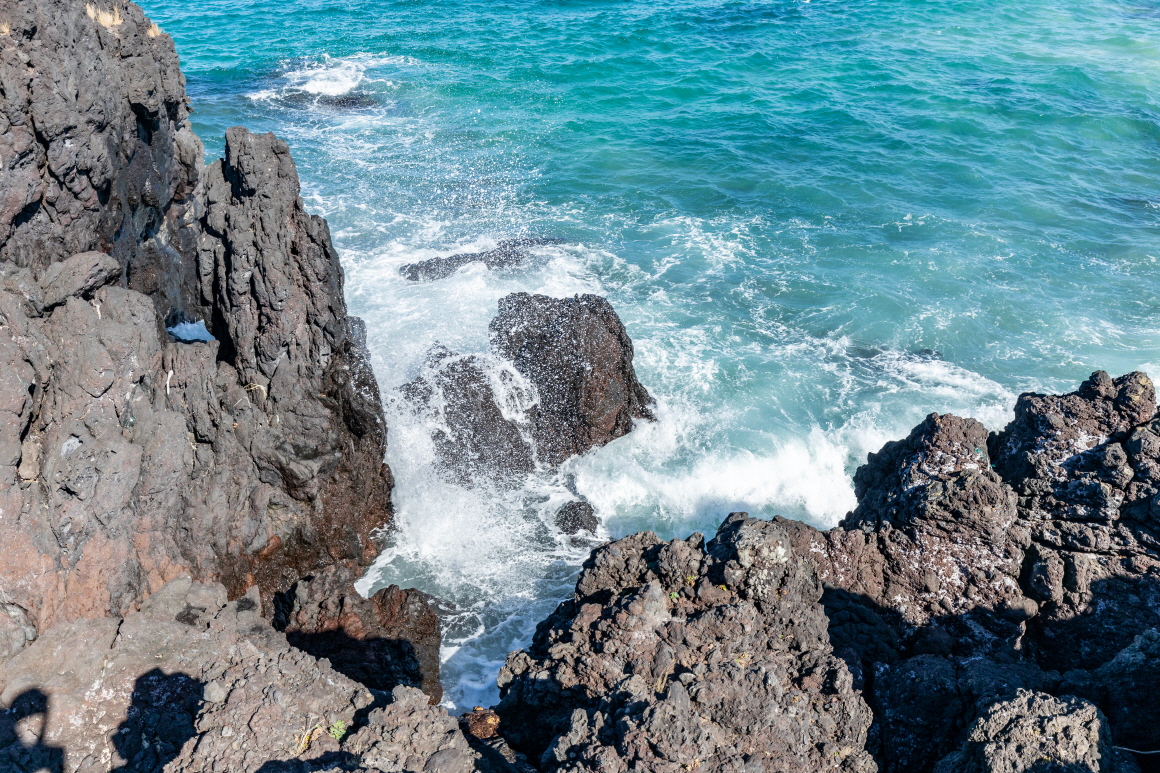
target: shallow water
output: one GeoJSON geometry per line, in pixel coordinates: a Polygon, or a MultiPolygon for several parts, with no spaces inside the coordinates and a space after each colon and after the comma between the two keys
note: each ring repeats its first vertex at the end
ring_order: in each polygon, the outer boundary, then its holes
{"type": "Polygon", "coordinates": [[[725,513],[739,509],[833,525],[854,503],[850,474],[867,454],[935,411],[972,415],[999,429],[1021,390],[1071,388],[1093,370],[1159,370],[1160,212],[1160,4],[1153,2],[882,2],[669,0],[483,2],[214,0],[196,4],[149,0],[143,6],[177,42],[208,159],[221,154],[223,129],[235,123],[284,136],[295,150],[307,208],[328,218],[347,273],[348,302],[367,321],[374,366],[386,398],[399,530],[364,585],[413,584],[449,601],[444,672],[448,700],[461,707],[494,702],[494,676],[507,650],[520,646],[569,588],[590,544],[568,542],[550,526],[555,508],[578,494],[595,505],[607,539],[648,527],[667,537],[713,530],[725,513]],[[487,352],[486,328],[499,298],[513,291],[603,294],[617,307],[635,343],[638,374],[657,399],[659,421],[511,492],[454,486],[435,469],[430,420],[415,416],[397,388],[416,376],[435,341],[464,354],[487,352]],[[407,283],[397,269],[419,259],[492,247],[501,239],[527,235],[565,238],[527,267],[490,273],[478,264],[432,284],[407,283]]]}

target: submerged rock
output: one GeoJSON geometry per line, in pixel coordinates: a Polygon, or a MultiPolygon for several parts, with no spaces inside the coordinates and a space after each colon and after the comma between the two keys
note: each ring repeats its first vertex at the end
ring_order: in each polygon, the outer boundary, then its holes
{"type": "Polygon", "coordinates": [[[445,257],[441,257],[403,266],[399,272],[410,281],[432,281],[448,277],[463,267],[472,263],[482,263],[489,269],[507,268],[523,264],[531,257],[530,248],[563,243],[564,240],[555,238],[521,238],[501,241],[494,249],[477,253],[463,253],[445,257]]]}

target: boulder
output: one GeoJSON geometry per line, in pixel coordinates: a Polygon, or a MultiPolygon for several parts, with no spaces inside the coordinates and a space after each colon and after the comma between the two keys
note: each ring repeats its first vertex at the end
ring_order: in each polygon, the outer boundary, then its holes
{"type": "Polygon", "coordinates": [[[70,297],[90,295],[93,291],[121,277],[123,268],[113,257],[100,252],[86,252],[71,257],[63,261],[50,264],[42,276],[40,282],[43,288],[43,308],[48,309],[58,306],[70,297]]]}
{"type": "Polygon", "coordinates": [[[635,420],[652,420],[652,399],[637,379],[632,363],[633,346],[618,316],[606,300],[591,294],[564,300],[518,292],[501,299],[498,314],[488,327],[496,351],[511,362],[536,388],[538,403],[529,411],[537,457],[552,466],[569,457],[606,444],[630,431],[635,420]]]}
{"type": "Polygon", "coordinates": [[[557,511],[555,519],[557,525],[564,534],[573,535],[586,530],[594,535],[599,527],[599,521],[591,504],[581,501],[573,501],[567,503],[557,511]]]}
{"type": "Polygon", "coordinates": [[[1095,705],[1069,695],[1061,698],[1021,689],[1015,697],[993,704],[973,724],[961,749],[943,759],[935,768],[935,773],[1071,773],[1138,773],[1139,769],[1129,756],[1113,747],[1106,719],[1095,705]]]}

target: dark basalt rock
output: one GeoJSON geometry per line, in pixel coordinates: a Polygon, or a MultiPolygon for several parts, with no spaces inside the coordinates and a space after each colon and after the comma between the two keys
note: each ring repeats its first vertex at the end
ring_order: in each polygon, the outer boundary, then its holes
{"type": "Polygon", "coordinates": [[[410,281],[432,281],[448,277],[464,266],[474,263],[482,263],[489,269],[509,268],[523,264],[532,256],[528,248],[563,243],[564,240],[555,238],[522,238],[502,241],[493,250],[477,253],[463,253],[445,257],[441,257],[403,266],[399,272],[410,281]]]}
{"type": "Polygon", "coordinates": [[[299,579],[336,567],[347,585],[330,587],[339,603],[356,606],[351,581],[378,553],[377,531],[390,524],[390,472],[384,464],[386,430],[377,386],[369,366],[362,325],[345,311],[342,271],[324,220],[305,213],[293,161],[284,142],[236,128],[226,134],[226,158],[203,170],[201,145],[189,129],[184,85],[171,40],[130,3],[0,2],[7,33],[0,36],[0,156],[0,326],[0,539],[1,631],[7,655],[16,653],[38,634],[76,619],[124,616],[177,575],[223,583],[232,599],[258,587],[264,607],[299,579]],[[216,341],[180,344],[165,333],[166,324],[202,320],[216,341]]]}
{"type": "Polygon", "coordinates": [[[1073,697],[1056,698],[1050,695],[1021,690],[1014,698],[991,705],[971,727],[962,749],[942,760],[935,768],[935,773],[1007,773],[1013,771],[1042,771],[1046,773],[1138,773],[1139,769],[1129,755],[1113,747],[1106,719],[1094,705],[1073,697]]]}
{"type": "Polygon", "coordinates": [[[489,326],[493,348],[504,362],[485,363],[478,357],[457,355],[438,346],[428,356],[426,373],[404,387],[404,393],[421,410],[438,411],[441,428],[433,437],[442,466],[464,483],[482,479],[510,486],[541,465],[555,467],[567,459],[619,438],[631,430],[634,420],[652,419],[650,395],[637,379],[632,363],[634,345],[608,301],[592,294],[563,300],[517,292],[500,300],[499,313],[489,326]],[[518,390],[528,398],[520,417],[500,407],[518,390]]]}
{"type": "Polygon", "coordinates": [[[594,509],[589,503],[581,501],[573,501],[566,504],[557,512],[555,520],[557,525],[563,533],[570,535],[576,534],[583,530],[595,534],[599,526],[599,522],[594,513],[594,509]]]}
{"type": "Polygon", "coordinates": [[[488,328],[495,351],[510,361],[535,386],[540,400],[529,413],[537,457],[552,466],[629,433],[635,420],[654,420],[650,407],[654,401],[637,379],[633,365],[633,344],[611,304],[600,296],[584,295],[565,300],[517,292],[500,300],[499,312],[488,328]]]}
{"type": "Polygon", "coordinates": [[[519,749],[540,762],[541,770],[662,771],[823,770],[874,771],[876,766],[864,749],[871,716],[844,663],[833,655],[828,643],[821,585],[809,558],[795,551],[784,525],[732,514],[707,546],[700,535],[665,543],[647,531],[598,548],[585,565],[574,596],[541,625],[529,650],[512,653],[500,675],[502,732],[519,749]]]}

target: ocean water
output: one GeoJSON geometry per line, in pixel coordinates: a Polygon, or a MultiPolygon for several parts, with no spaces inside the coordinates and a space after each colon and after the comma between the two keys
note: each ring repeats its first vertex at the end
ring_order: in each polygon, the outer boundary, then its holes
{"type": "Polygon", "coordinates": [[[1139,0],[990,2],[899,0],[527,0],[520,2],[385,0],[144,0],[146,11],[176,40],[208,160],[220,156],[224,129],[237,123],[285,137],[295,153],[307,208],[328,218],[346,271],[348,303],[367,322],[374,367],[387,404],[399,529],[361,587],[367,592],[390,582],[421,587],[446,601],[443,675],[449,704],[461,709],[494,703],[496,670],[563,597],[592,544],[646,528],[668,537],[711,531],[733,509],[833,525],[855,504],[850,476],[866,455],[935,411],[969,415],[1000,429],[1022,390],[1070,390],[1094,369],[1160,371],[1160,2],[1139,0]],[[423,372],[426,352],[436,343],[486,359],[508,410],[517,415],[534,397],[514,388],[488,350],[486,328],[500,297],[517,290],[562,296],[593,291],[610,298],[636,344],[636,371],[658,401],[658,422],[508,491],[449,483],[434,460],[431,420],[417,415],[398,388],[423,372]],[[559,237],[527,266],[493,273],[475,265],[441,281],[415,285],[399,276],[399,266],[429,257],[480,250],[519,236],[559,237]],[[551,524],[556,508],[577,496],[592,502],[603,524],[593,540],[565,539],[551,524]]]}

